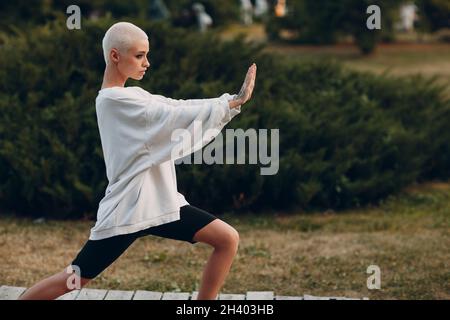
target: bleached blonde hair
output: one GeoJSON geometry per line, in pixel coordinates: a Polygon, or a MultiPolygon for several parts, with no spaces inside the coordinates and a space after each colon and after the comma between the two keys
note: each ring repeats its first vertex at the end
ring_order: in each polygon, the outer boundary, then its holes
{"type": "Polygon", "coordinates": [[[142,29],[131,23],[127,22],[119,22],[112,25],[106,32],[102,41],[102,45],[104,57],[107,66],[109,62],[109,55],[112,48],[116,48],[122,54],[126,53],[135,41],[143,39],[148,39],[147,35],[142,29]]]}

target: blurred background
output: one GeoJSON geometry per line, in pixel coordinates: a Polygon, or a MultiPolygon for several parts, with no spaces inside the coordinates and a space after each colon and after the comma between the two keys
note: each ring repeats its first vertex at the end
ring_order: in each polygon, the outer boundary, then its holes
{"type": "MultiPolygon", "coordinates": [[[[235,292],[246,286],[250,289],[274,289],[286,294],[296,294],[307,289],[316,294],[369,295],[373,298],[449,298],[449,248],[450,103],[450,2],[446,0],[342,0],[132,0],[30,1],[0,1],[0,231],[3,261],[0,283],[28,285],[51,270],[36,268],[34,275],[16,273],[38,261],[47,261],[58,271],[83,242],[94,219],[107,182],[95,110],[95,98],[101,85],[104,68],[101,41],[108,27],[119,21],[130,21],[149,34],[151,70],[141,82],[129,80],[126,85],[138,85],[153,93],[179,99],[216,97],[225,92],[238,93],[249,64],[258,64],[258,76],[252,99],[226,128],[280,129],[279,170],[275,176],[260,175],[260,165],[177,165],[178,188],[189,202],[234,223],[246,238],[240,260],[225,289],[235,292]],[[365,269],[373,260],[391,268],[385,279],[390,289],[368,292],[365,286],[365,269]],[[381,30],[369,30],[366,26],[368,6],[374,4],[381,8],[381,30]],[[70,15],[65,9],[73,3],[81,8],[81,28],[70,30],[66,23],[70,15]],[[50,258],[29,243],[47,243],[50,252],[61,251],[58,257],[50,258]],[[261,273],[247,274],[245,266],[250,260],[261,273]],[[12,258],[18,241],[23,247],[23,258],[12,258]],[[279,268],[279,259],[286,261],[286,268],[279,268]],[[282,243],[295,245],[300,247],[280,247],[282,243]]],[[[113,267],[109,277],[99,279],[101,286],[183,290],[196,284],[197,269],[183,279],[142,281],[137,270],[132,278],[113,267]]],[[[170,264],[171,244],[166,249],[152,248],[157,253],[134,257],[143,264],[170,264]]]]}

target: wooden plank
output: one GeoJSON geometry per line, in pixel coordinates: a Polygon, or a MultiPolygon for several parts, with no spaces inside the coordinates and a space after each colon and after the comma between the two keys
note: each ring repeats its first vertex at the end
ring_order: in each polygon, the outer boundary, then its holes
{"type": "MultiPolygon", "coordinates": [[[[192,300],[197,300],[198,295],[198,291],[193,291],[190,298],[192,300]]],[[[218,294],[215,299],[216,300],[218,300],[219,294],[218,294]]]]}
{"type": "Polygon", "coordinates": [[[304,295],[304,300],[362,300],[358,298],[341,297],[337,296],[330,296],[328,297],[322,296],[304,295]]]}
{"type": "Polygon", "coordinates": [[[189,300],[190,293],[186,292],[164,292],[162,298],[162,300],[189,300]]]}
{"type": "Polygon", "coordinates": [[[360,300],[359,298],[355,298],[341,297],[329,297],[329,300],[360,300]]]}
{"type": "Polygon", "coordinates": [[[219,294],[219,296],[218,300],[245,300],[245,294],[219,294]]]}
{"type": "Polygon", "coordinates": [[[275,295],[275,300],[303,300],[303,297],[301,296],[285,296],[277,295],[276,297],[275,295]]]}
{"type": "Polygon", "coordinates": [[[272,300],[274,299],[274,295],[273,291],[248,291],[246,295],[246,299],[249,300],[272,300]]]}
{"type": "Polygon", "coordinates": [[[303,296],[304,300],[330,300],[330,297],[318,296],[308,295],[306,294],[303,296]]]}
{"type": "Polygon", "coordinates": [[[132,300],[132,299],[134,292],[134,291],[113,290],[112,290],[109,290],[106,295],[105,299],[103,300],[132,300]]]}
{"type": "Polygon", "coordinates": [[[72,291],[67,293],[57,298],[56,300],[76,300],[76,299],[79,294],[80,290],[74,290],[72,291]]]}
{"type": "Polygon", "coordinates": [[[134,295],[133,298],[133,300],[161,300],[162,296],[162,292],[149,291],[137,290],[134,295]]]}
{"type": "Polygon", "coordinates": [[[0,287],[0,300],[17,300],[22,294],[26,289],[25,287],[21,287],[7,286],[4,285],[0,287]]]}
{"type": "Polygon", "coordinates": [[[83,288],[79,293],[76,299],[77,300],[103,300],[106,295],[107,291],[108,290],[98,289],[91,289],[83,288]]]}
{"type": "MultiPolygon", "coordinates": [[[[74,290],[57,298],[57,300],[132,300],[162,300],[196,300],[198,295],[198,290],[191,293],[185,292],[161,292],[137,290],[136,292],[132,291],[113,290],[89,289],[85,288],[81,290],[74,290]]],[[[273,291],[248,291],[247,294],[228,294],[218,293],[216,300],[277,300],[369,300],[368,297],[357,298],[341,297],[334,296],[330,297],[308,295],[300,296],[284,296],[280,295],[274,296],[273,291]]],[[[0,286],[0,300],[13,300],[17,299],[25,292],[26,288],[22,287],[6,286],[0,286]]]]}

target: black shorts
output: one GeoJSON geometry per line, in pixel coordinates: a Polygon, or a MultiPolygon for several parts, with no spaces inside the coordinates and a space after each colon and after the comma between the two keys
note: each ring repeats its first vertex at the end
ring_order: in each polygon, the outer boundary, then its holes
{"type": "Polygon", "coordinates": [[[117,259],[137,238],[148,235],[153,235],[166,238],[189,242],[193,244],[197,243],[193,239],[196,232],[217,218],[213,215],[203,210],[191,205],[186,205],[180,208],[180,219],[175,221],[152,227],[130,234],[119,235],[99,240],[88,240],[78,254],[71,264],[78,267],[82,278],[93,279],[103,271],[117,259]]]}

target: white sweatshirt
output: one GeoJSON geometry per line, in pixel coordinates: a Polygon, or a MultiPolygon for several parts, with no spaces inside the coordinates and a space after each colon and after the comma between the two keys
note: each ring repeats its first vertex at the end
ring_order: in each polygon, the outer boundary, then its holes
{"type": "Polygon", "coordinates": [[[235,97],[226,93],[217,98],[205,99],[178,100],[152,94],[139,87],[112,87],[100,90],[96,99],[96,111],[107,176],[109,183],[106,189],[104,198],[100,201],[95,225],[91,230],[89,240],[98,240],[122,234],[132,233],[151,227],[175,221],[180,219],[180,207],[189,204],[181,193],[177,191],[176,171],[174,161],[182,156],[172,157],[172,149],[181,142],[172,138],[172,132],[180,128],[188,130],[194,140],[183,157],[200,149],[214,138],[231,119],[241,111],[241,106],[230,110],[228,101],[235,97]],[[211,131],[206,135],[208,129],[216,129],[215,134],[211,137],[211,131]],[[201,121],[201,137],[198,133],[198,121],[201,121]]]}

